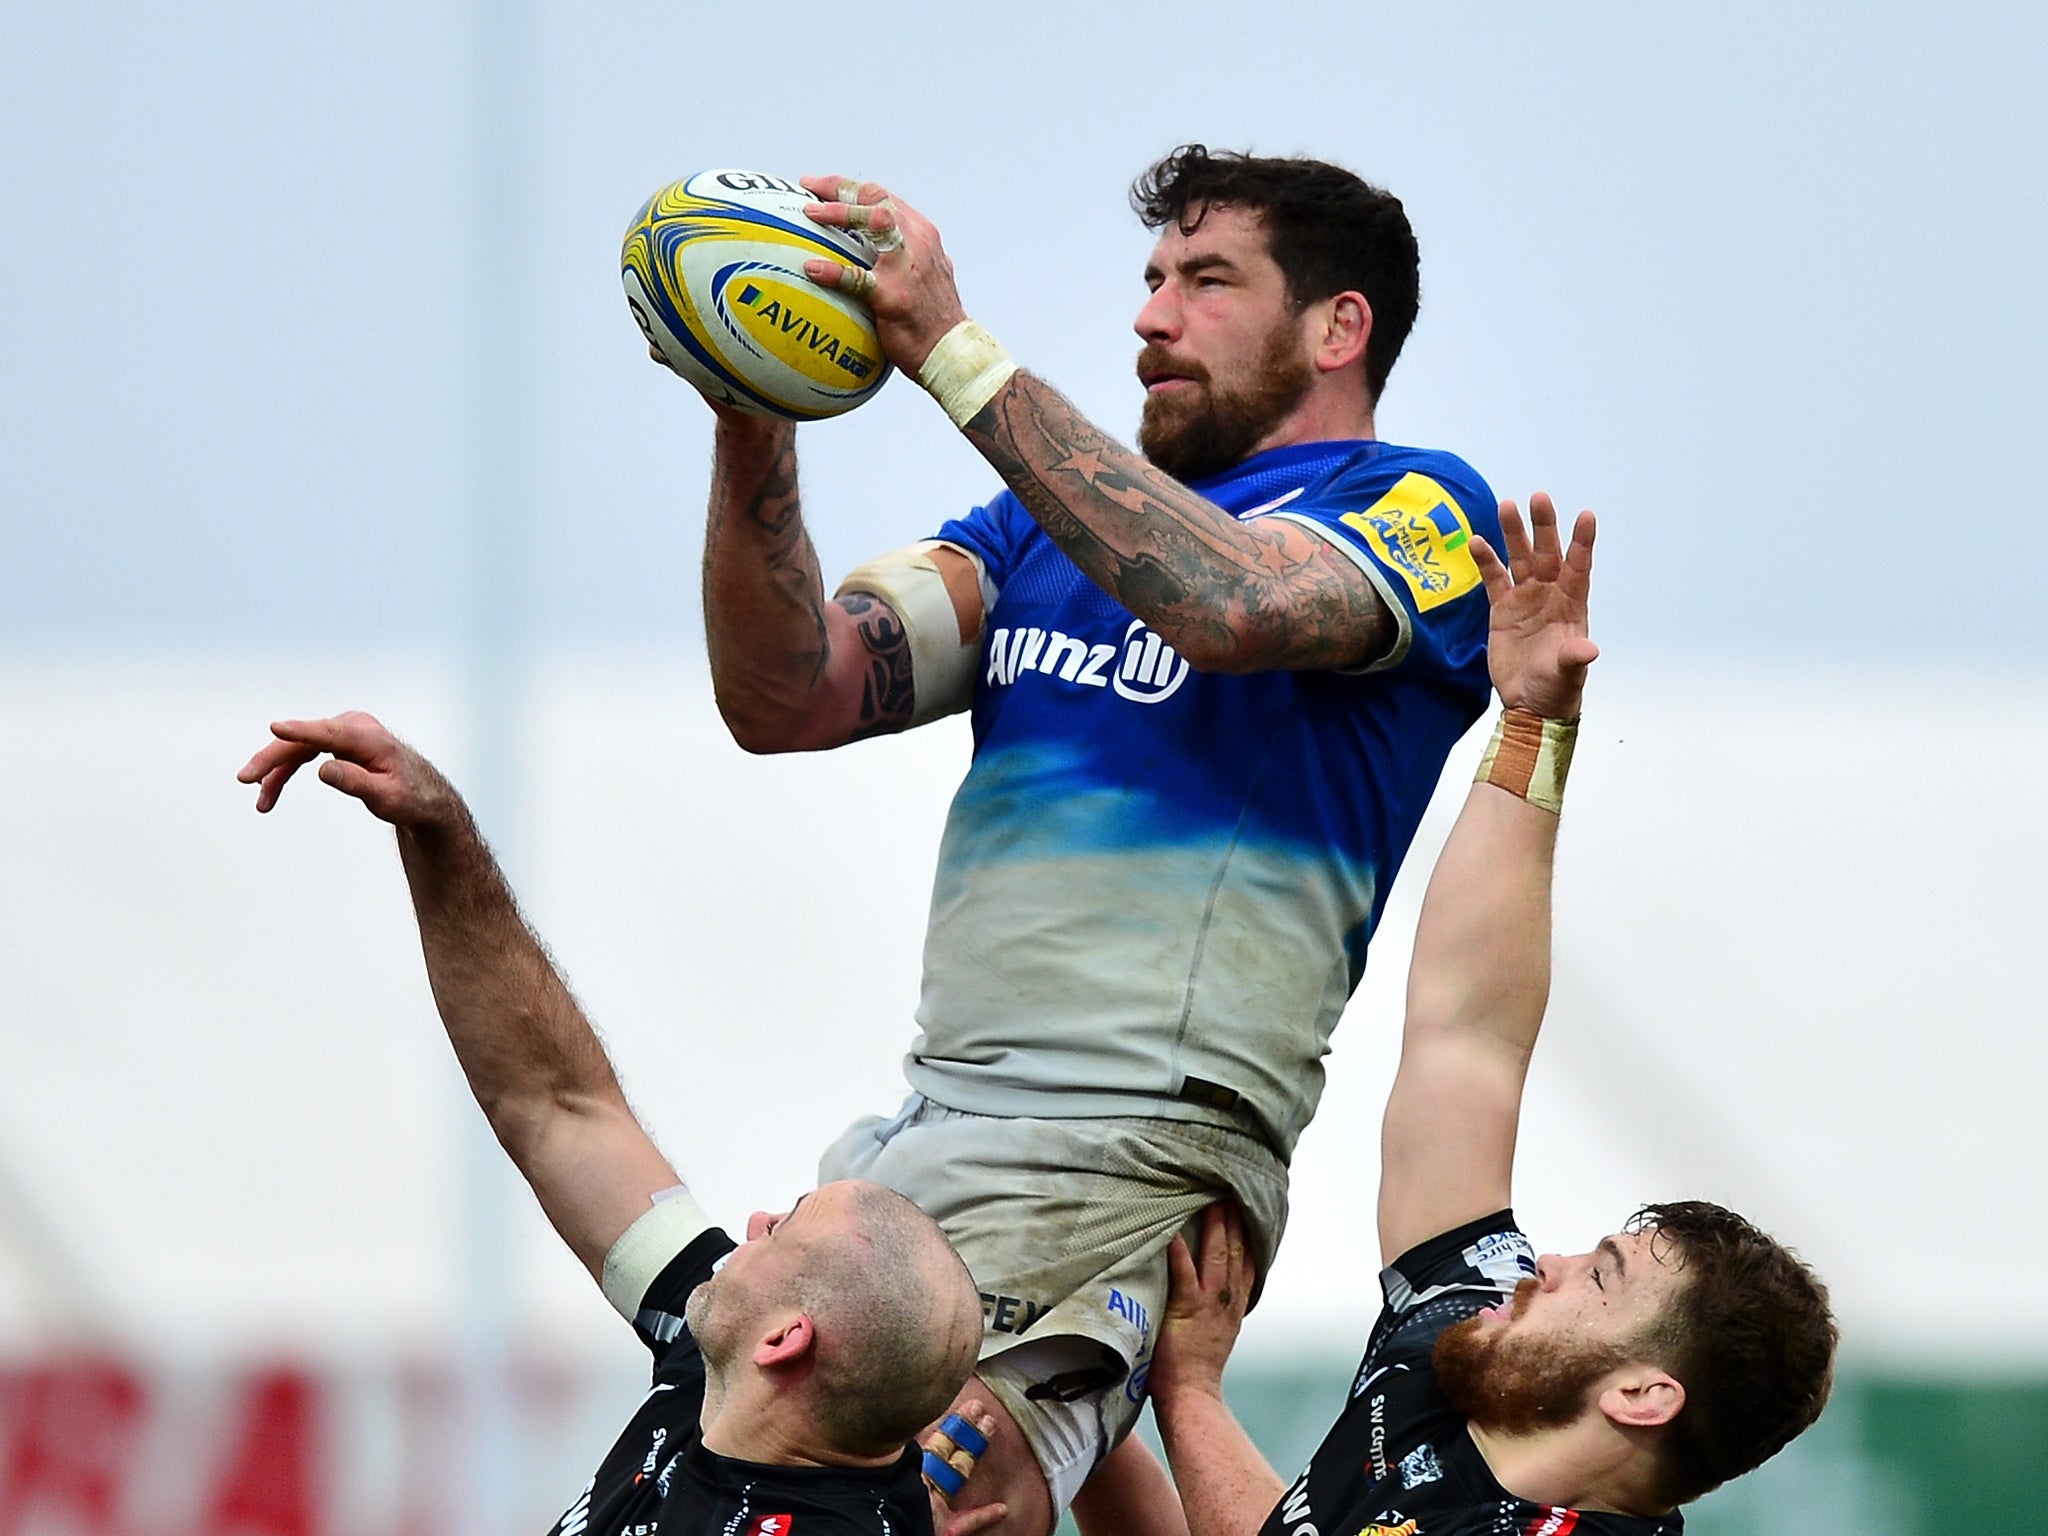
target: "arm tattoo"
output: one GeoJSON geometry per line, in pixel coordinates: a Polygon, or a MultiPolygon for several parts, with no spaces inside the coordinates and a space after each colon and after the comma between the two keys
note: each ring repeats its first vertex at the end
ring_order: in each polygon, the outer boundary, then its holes
{"type": "Polygon", "coordinates": [[[1056,543],[1087,575],[1191,659],[1221,670],[1352,668],[1385,654],[1396,634],[1395,618],[1359,566],[1322,539],[1281,520],[1241,523],[1101,432],[1045,382],[1020,370],[967,425],[966,434],[1056,543]]]}
{"type": "Polygon", "coordinates": [[[743,458],[737,471],[723,452],[715,460],[703,571],[703,601],[714,676],[750,671],[764,653],[786,660],[800,674],[806,687],[815,685],[824,672],[829,653],[822,580],[816,554],[802,522],[794,427],[784,426],[776,436],[773,453],[762,466],[743,458]],[[721,598],[719,588],[734,579],[720,574],[727,567],[760,575],[747,578],[746,591],[721,598]],[[733,628],[728,645],[724,616],[730,611],[733,628]],[[755,546],[746,555],[735,553],[739,544],[755,546]]]}
{"type": "Polygon", "coordinates": [[[848,592],[835,601],[856,620],[859,638],[866,651],[867,660],[859,718],[852,740],[902,730],[910,723],[914,710],[914,688],[909,638],[900,617],[889,606],[866,593],[848,592]]]}

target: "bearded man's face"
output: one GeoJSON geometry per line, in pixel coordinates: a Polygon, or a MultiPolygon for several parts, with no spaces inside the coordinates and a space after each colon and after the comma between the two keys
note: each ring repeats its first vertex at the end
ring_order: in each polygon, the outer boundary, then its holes
{"type": "Polygon", "coordinates": [[[1631,1358],[1621,1348],[1571,1334],[1515,1330],[1514,1321],[1524,1316],[1540,1282],[1529,1278],[1518,1285],[1507,1325],[1481,1313],[1447,1328],[1434,1346],[1433,1363],[1440,1385],[1453,1406],[1473,1425],[1504,1435],[1519,1436],[1572,1422],[1593,1406],[1599,1383],[1631,1358]]]}

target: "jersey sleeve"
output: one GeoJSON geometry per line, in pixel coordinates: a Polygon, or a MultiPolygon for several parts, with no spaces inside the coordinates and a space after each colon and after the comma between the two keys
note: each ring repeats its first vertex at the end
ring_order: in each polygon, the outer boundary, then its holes
{"type": "Polygon", "coordinates": [[[948,520],[932,537],[964,549],[981,560],[987,590],[1001,590],[1013,567],[1024,536],[1034,525],[1027,510],[1006,490],[986,504],[970,511],[964,517],[948,520]]]}
{"type": "Polygon", "coordinates": [[[1394,1261],[1380,1276],[1384,1305],[1368,1350],[1364,1370],[1427,1360],[1439,1335],[1449,1326],[1510,1297],[1521,1280],[1535,1275],[1535,1253],[1528,1239],[1517,1227],[1511,1211],[1504,1210],[1423,1242],[1394,1261]]]}
{"type": "Polygon", "coordinates": [[[1345,469],[1292,505],[1268,515],[1292,521],[1323,538],[1360,567],[1395,616],[1399,632],[1388,652],[1360,670],[1427,672],[1485,683],[1484,660],[1489,608],[1471,542],[1476,533],[1498,551],[1502,546],[1496,505],[1489,489],[1469,467],[1447,455],[1430,455],[1422,460],[1373,458],[1345,469]]]}
{"type": "Polygon", "coordinates": [[[655,1205],[632,1224],[605,1256],[602,1279],[605,1296],[633,1327],[655,1357],[657,1377],[679,1351],[695,1357],[695,1345],[688,1332],[684,1314],[689,1295],[715,1272],[717,1265],[737,1246],[726,1232],[711,1223],[685,1187],[657,1196],[655,1205]]]}

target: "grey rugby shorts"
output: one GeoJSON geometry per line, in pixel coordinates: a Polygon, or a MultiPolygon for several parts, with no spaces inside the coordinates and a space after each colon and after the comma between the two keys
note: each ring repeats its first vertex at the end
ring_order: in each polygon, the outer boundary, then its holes
{"type": "Polygon", "coordinates": [[[1164,1313],[1168,1284],[1166,1248],[1176,1232],[1196,1237],[1200,1212],[1219,1199],[1234,1198],[1245,1212],[1248,1235],[1263,1279],[1280,1239],[1287,1213],[1287,1168],[1262,1141],[1245,1133],[1201,1123],[1151,1118],[1033,1118],[982,1116],[954,1110],[912,1093],[896,1116],[858,1121],[824,1153],[819,1180],[865,1179],[896,1188],[937,1220],[963,1258],[982,1293],[985,1332],[978,1374],[1029,1438],[1060,1513],[1095,1466],[1129,1433],[1140,1411],[1156,1322],[1164,1313]]]}

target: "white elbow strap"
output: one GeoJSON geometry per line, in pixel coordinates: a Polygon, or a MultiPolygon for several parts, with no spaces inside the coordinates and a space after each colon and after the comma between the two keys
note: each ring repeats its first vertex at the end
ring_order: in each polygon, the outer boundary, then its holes
{"type": "Polygon", "coordinates": [[[912,663],[914,706],[911,725],[919,725],[970,707],[980,654],[979,639],[963,644],[960,638],[958,613],[932,552],[940,547],[957,552],[973,564],[982,591],[984,614],[992,608],[994,596],[983,561],[973,553],[945,541],[928,541],[877,557],[849,572],[839,585],[835,597],[851,592],[870,594],[885,601],[904,625],[912,663]]]}
{"type": "Polygon", "coordinates": [[[605,1297],[629,1323],[635,1319],[649,1287],[668,1264],[713,1223],[684,1185],[652,1195],[653,1207],[634,1221],[614,1243],[603,1261],[601,1284],[605,1297]]]}
{"type": "Polygon", "coordinates": [[[917,380],[938,402],[956,426],[964,428],[1019,368],[992,334],[971,319],[962,319],[940,339],[918,371],[917,380]]]}

